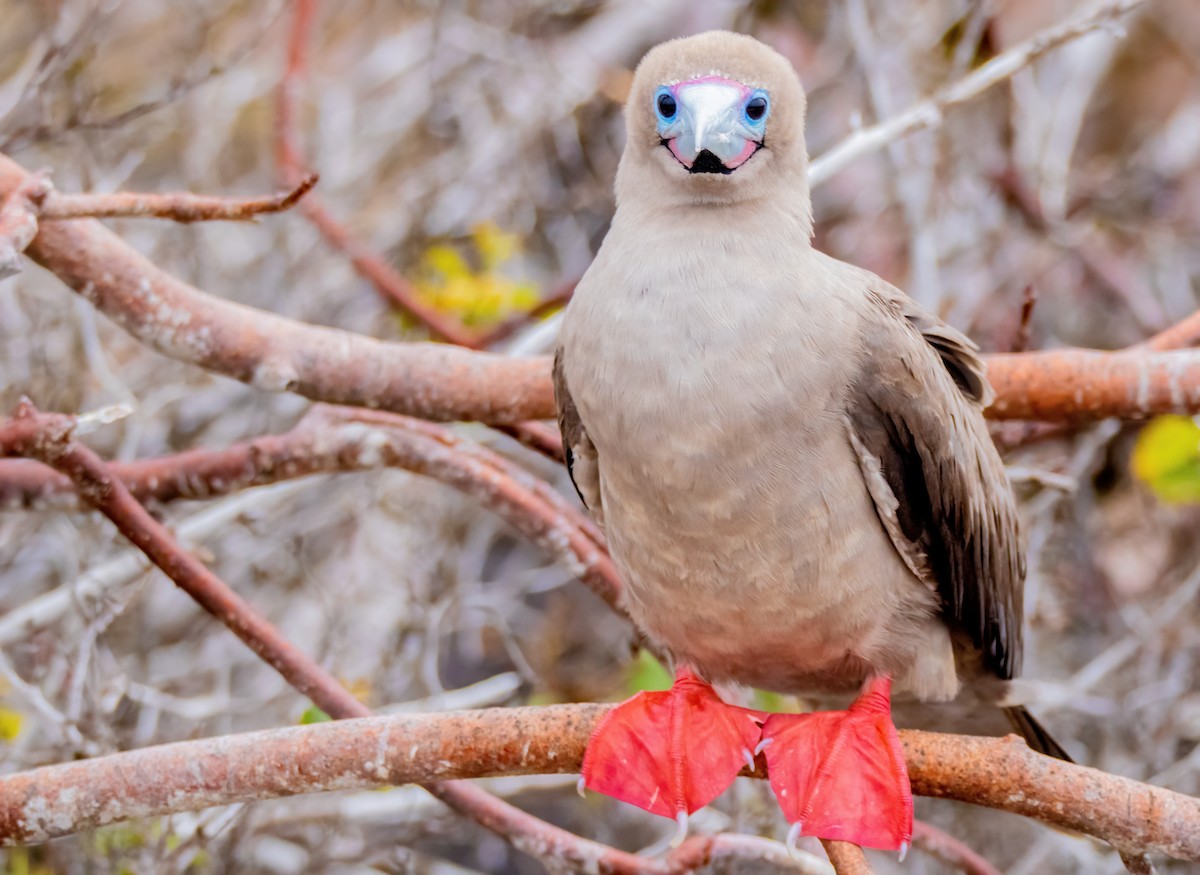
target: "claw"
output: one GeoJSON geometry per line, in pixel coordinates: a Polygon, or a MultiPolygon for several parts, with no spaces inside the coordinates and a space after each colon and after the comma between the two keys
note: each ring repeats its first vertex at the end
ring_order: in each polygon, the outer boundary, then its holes
{"type": "Polygon", "coordinates": [[[760,754],[770,746],[775,739],[773,738],[763,738],[756,746],[754,750],[754,755],[756,756],[760,754]]]}
{"type": "Polygon", "coordinates": [[[786,838],[786,845],[789,855],[793,859],[799,859],[800,855],[798,847],[798,839],[800,838],[803,828],[803,821],[797,821],[791,825],[786,838]]]}
{"type": "Polygon", "coordinates": [[[903,862],[905,859],[907,854],[910,847],[910,843],[906,841],[901,843],[899,851],[899,862],[903,862]]]}
{"type": "Polygon", "coordinates": [[[670,843],[670,848],[678,848],[687,837],[689,822],[687,811],[679,811],[676,815],[676,831],[670,843]]]}
{"type": "Polygon", "coordinates": [[[576,788],[578,795],[582,798],[586,798],[586,783],[584,777],[581,775],[576,784],[576,788]]]}
{"type": "Polygon", "coordinates": [[[748,748],[743,748],[742,753],[745,761],[749,770],[752,772],[756,769],[754,755],[748,748]]]}

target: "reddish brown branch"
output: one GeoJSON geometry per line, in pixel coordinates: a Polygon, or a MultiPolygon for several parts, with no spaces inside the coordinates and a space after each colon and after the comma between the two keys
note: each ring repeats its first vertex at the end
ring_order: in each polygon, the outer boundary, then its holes
{"type": "MultiPolygon", "coordinates": [[[[38,413],[25,401],[14,418],[0,425],[0,455],[21,454],[42,461],[69,477],[83,499],[103,513],[170,578],[223,623],[298,690],[336,719],[366,716],[370,712],[318,664],[293,646],[233,591],[172,539],[171,535],[137,501],[91,450],[71,440],[73,417],[38,413]]],[[[426,789],[449,806],[499,834],[530,855],[582,868],[634,875],[647,870],[638,857],[578,837],[522,811],[471,785],[454,783],[425,784],[426,789]]],[[[616,579],[605,555],[591,544],[588,555],[596,554],[596,567],[580,562],[583,572],[601,584],[593,575],[599,567],[616,579]]],[[[494,487],[500,478],[475,470],[471,480],[494,487]]],[[[588,541],[583,533],[566,533],[566,541],[573,544],[572,538],[588,541]]],[[[435,427],[421,422],[415,426],[426,433],[435,427]]],[[[606,595],[615,600],[615,592],[609,590],[606,595]]],[[[380,419],[385,414],[366,414],[380,419]]]]}
{"type": "MultiPolygon", "coordinates": [[[[420,715],[400,715],[243,734],[160,746],[44,768],[0,779],[0,841],[37,841],[123,819],[300,793],[510,774],[577,773],[591,729],[611,706],[580,704],[420,715]]],[[[901,733],[915,793],[975,803],[1030,816],[1052,826],[1094,835],[1128,851],[1162,853],[1184,860],[1200,861],[1200,800],[1033,753],[1017,738],[989,739],[906,730],[901,733]]]]}
{"type": "MultiPolygon", "coordinates": [[[[595,524],[556,491],[497,454],[438,425],[391,414],[338,408],[320,408],[286,434],[261,437],[222,449],[194,450],[159,458],[107,465],[108,474],[122,482],[136,500],[165,502],[180,499],[205,499],[311,474],[373,470],[383,467],[400,468],[436,479],[472,497],[510,523],[519,532],[576,573],[584,583],[616,610],[621,581],[604,548],[603,538],[595,524]]],[[[66,476],[26,459],[0,460],[0,508],[30,508],[49,505],[74,508],[81,504],[74,483],[66,476]]],[[[0,425],[0,448],[27,421],[16,420],[0,425]]]]}
{"type": "MultiPolygon", "coordinates": [[[[93,220],[46,224],[28,247],[28,253],[136,337],[166,355],[271,391],[292,391],[315,400],[387,409],[428,419],[471,419],[499,425],[554,416],[547,359],[511,359],[433,344],[388,344],[338,330],[308,325],[210,297],[164,273],[93,220]]],[[[1193,352],[1160,353],[1137,349],[1115,352],[1067,349],[989,357],[989,374],[998,398],[988,413],[992,418],[1082,422],[1108,417],[1139,418],[1164,412],[1196,412],[1200,407],[1200,354],[1193,352]]],[[[0,197],[30,178],[20,167],[0,155],[0,197]]]]}
{"type": "Polygon", "coordinates": [[[154,217],[185,223],[200,221],[253,221],[258,215],[282,212],[296,205],[317,184],[317,174],[309,174],[298,181],[291,190],[266,197],[241,198],[201,195],[186,192],[164,193],[62,194],[52,192],[44,200],[39,210],[39,216],[43,221],[87,218],[154,217]]]}
{"type": "Polygon", "coordinates": [[[486,348],[510,337],[520,329],[548,315],[565,306],[573,296],[578,279],[564,284],[539,301],[537,305],[527,312],[514,315],[500,324],[482,334],[476,344],[477,348],[486,348]]]}
{"type": "Polygon", "coordinates": [[[257,655],[277,670],[290,684],[328,712],[348,716],[364,716],[369,712],[326,671],[297,649],[194,556],[180,548],[167,529],[141,506],[120,480],[109,473],[103,461],[92,450],[70,438],[75,418],[58,414],[43,414],[24,401],[13,419],[0,425],[0,453],[34,458],[70,478],[82,499],[106,516],[116,528],[195,601],[237,635],[257,655]]]}
{"type": "Polygon", "coordinates": [[[22,254],[37,234],[39,205],[49,192],[49,184],[43,174],[31,174],[22,180],[5,195],[0,190],[0,280],[20,271],[22,254]]]}
{"type": "Polygon", "coordinates": [[[1149,353],[1138,349],[1115,352],[1068,349],[1016,354],[995,354],[988,358],[988,377],[996,392],[996,400],[986,413],[992,418],[1084,423],[1110,417],[1139,419],[1162,413],[1184,413],[1200,411],[1200,355],[1191,351],[1149,353]]]}
{"type": "Polygon", "coordinates": [[[1144,344],[1145,348],[1156,351],[1162,351],[1200,346],[1200,310],[1186,318],[1149,338],[1144,344]]]}
{"type": "MultiPolygon", "coordinates": [[[[348,332],[304,324],[210,296],[166,274],[93,219],[45,225],[27,250],[34,260],[53,270],[60,278],[142,342],[164,354],[269,391],[292,391],[319,401],[382,408],[427,419],[470,419],[499,423],[552,417],[553,402],[546,359],[515,360],[438,344],[390,344],[348,332]]],[[[29,178],[19,166],[0,155],[0,197],[29,178]]]]}
{"type": "Polygon", "coordinates": [[[873,875],[873,870],[866,858],[862,848],[848,842],[840,841],[822,840],[822,844],[837,875],[873,875]]]}
{"type": "MultiPolygon", "coordinates": [[[[357,273],[371,284],[384,299],[419,321],[437,338],[462,346],[479,347],[481,337],[455,320],[421,301],[413,287],[380,256],[354,239],[345,225],[338,221],[320,198],[313,196],[302,202],[301,210],[331,245],[346,255],[357,273]]],[[[306,163],[299,142],[298,102],[301,85],[306,73],[309,41],[316,10],[316,0],[293,0],[292,26],[288,38],[286,65],[277,93],[276,108],[275,153],[280,177],[284,184],[292,185],[304,175],[306,163]]]]}
{"type": "Polygon", "coordinates": [[[989,862],[964,843],[940,829],[920,820],[915,820],[912,841],[914,847],[951,867],[968,875],[1001,875],[1000,871],[989,862]]]}
{"type": "Polygon", "coordinates": [[[558,429],[539,421],[526,421],[507,426],[499,426],[498,429],[514,438],[524,445],[559,463],[564,463],[565,459],[561,434],[558,429]]]}

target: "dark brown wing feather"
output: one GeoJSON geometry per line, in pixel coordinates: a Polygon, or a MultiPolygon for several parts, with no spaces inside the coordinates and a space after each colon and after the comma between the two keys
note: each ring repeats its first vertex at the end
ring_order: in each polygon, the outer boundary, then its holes
{"type": "Polygon", "coordinates": [[[595,447],[588,435],[570,393],[563,364],[563,350],[560,346],[555,353],[552,378],[560,431],[562,435],[565,460],[573,484],[582,501],[589,509],[598,523],[603,524],[600,495],[598,462],[595,447]]]}
{"type": "Polygon", "coordinates": [[[1068,762],[1075,761],[1067,752],[1028,710],[1023,706],[1010,706],[1003,709],[1012,726],[1023,737],[1030,748],[1035,751],[1068,762]]]}
{"type": "Polygon", "coordinates": [[[853,392],[848,412],[856,446],[882,474],[896,501],[884,506],[876,496],[876,507],[899,552],[940,595],[945,623],[977,647],[985,670],[1005,680],[1019,673],[1022,648],[1021,632],[1024,567],[1015,502],[1001,461],[988,434],[981,411],[990,394],[982,362],[970,340],[924,311],[896,290],[870,292],[877,314],[864,329],[865,367],[853,392]]]}

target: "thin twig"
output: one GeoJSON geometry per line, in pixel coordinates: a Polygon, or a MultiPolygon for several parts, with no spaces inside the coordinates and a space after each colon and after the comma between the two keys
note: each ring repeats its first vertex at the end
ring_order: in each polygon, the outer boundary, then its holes
{"type": "Polygon", "coordinates": [[[318,174],[306,175],[289,191],[258,198],[241,198],[201,195],[186,192],[160,193],[119,192],[110,194],[67,194],[51,193],[41,205],[39,216],[43,221],[88,218],[145,217],[166,219],[182,223],[202,221],[252,221],[260,215],[286,211],[301,201],[318,182],[318,174]]]}
{"type": "MultiPolygon", "coordinates": [[[[84,499],[111,520],[117,528],[202,607],[215,616],[296,689],[336,719],[368,716],[371,712],[322,667],[297,648],[191,554],[179,547],[165,527],[148,513],[90,449],[72,440],[74,417],[41,413],[24,400],[13,418],[0,425],[0,456],[17,454],[35,458],[69,476],[84,499]]],[[[424,788],[455,810],[507,839],[511,844],[537,858],[583,869],[638,875],[652,870],[642,858],[584,839],[526,813],[470,784],[440,782],[423,784],[424,788]]],[[[29,823],[28,814],[15,820],[13,829],[24,829],[29,823]]]]}
{"type": "MultiPolygon", "coordinates": [[[[391,466],[431,477],[476,499],[569,569],[617,612],[620,579],[604,549],[604,539],[595,524],[562,496],[503,457],[440,426],[387,413],[337,408],[318,408],[290,432],[265,436],[220,449],[199,449],[159,458],[108,464],[106,469],[140,502],[208,499],[263,485],[316,474],[375,470],[391,466]]],[[[0,508],[30,508],[48,506],[77,509],[82,502],[71,479],[29,459],[0,459],[0,508]]],[[[5,425],[0,422],[0,443],[4,440],[5,425]]]]}
{"type": "Polygon", "coordinates": [[[557,429],[538,421],[527,421],[516,423],[510,426],[501,426],[497,429],[512,437],[524,445],[544,455],[548,458],[561,464],[565,462],[564,452],[561,434],[557,429]]]}
{"type": "Polygon", "coordinates": [[[236,634],[250,649],[279,672],[291,685],[331,714],[337,712],[345,716],[364,716],[370,712],[326,671],[282,637],[278,631],[258,615],[255,610],[190,553],[180,548],[164,525],[156,520],[107,469],[104,462],[92,450],[72,439],[74,417],[39,412],[27,401],[22,402],[13,418],[0,426],[0,455],[22,455],[45,463],[70,478],[83,500],[103,514],[181,588],[201,606],[236,634]]]}
{"type": "Polygon", "coordinates": [[[1102,28],[1141,5],[1146,0],[1108,0],[1090,6],[1086,12],[1065,22],[1042,31],[1029,39],[991,59],[970,74],[902,112],[875,125],[857,130],[812,162],[809,173],[810,183],[815,186],[840,171],[859,158],[879,150],[898,139],[916,131],[939,125],[946,110],[968,102],[995,85],[1005,81],[1049,52],[1082,36],[1102,28]]]}
{"type": "Polygon", "coordinates": [[[525,313],[516,314],[495,327],[484,332],[477,340],[477,348],[487,348],[507,339],[522,328],[537,321],[563,307],[569,302],[579,281],[574,280],[564,284],[539,301],[537,305],[525,313]]]}
{"type": "Polygon", "coordinates": [[[1031,340],[1031,320],[1038,297],[1034,284],[1025,284],[1022,294],[1022,303],[1017,328],[1010,352],[1015,353],[1025,352],[1030,348],[1031,340]]]}
{"type": "Polygon", "coordinates": [[[1155,875],[1155,868],[1152,862],[1146,854],[1135,852],[1121,852],[1120,855],[1122,862],[1128,872],[1132,875],[1155,875]]]}
{"type": "Polygon", "coordinates": [[[914,819],[914,827],[912,839],[913,847],[931,856],[945,864],[968,875],[1001,875],[1000,871],[971,848],[956,838],[924,821],[914,819]]]}
{"type": "MultiPolygon", "coordinates": [[[[321,198],[313,196],[301,203],[301,211],[332,246],[346,255],[357,273],[369,282],[383,298],[423,324],[433,336],[457,345],[474,348],[480,346],[480,336],[450,317],[421,301],[412,285],[380,256],[353,238],[348,228],[334,217],[321,198]]],[[[304,176],[306,163],[299,142],[298,104],[301,85],[306,74],[309,43],[318,0],[293,0],[292,27],[289,32],[285,68],[276,96],[275,157],[280,178],[284,185],[294,185],[304,176]]]]}

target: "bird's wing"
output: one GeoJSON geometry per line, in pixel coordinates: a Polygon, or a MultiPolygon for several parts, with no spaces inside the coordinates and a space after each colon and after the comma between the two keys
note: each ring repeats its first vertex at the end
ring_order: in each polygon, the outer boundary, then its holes
{"type": "Polygon", "coordinates": [[[563,364],[563,350],[560,346],[556,351],[553,368],[553,384],[559,428],[562,435],[564,454],[569,474],[577,492],[598,523],[603,525],[603,520],[597,451],[588,435],[569,390],[563,364]]]}
{"type": "Polygon", "coordinates": [[[1016,506],[1003,465],[986,429],[981,410],[992,398],[977,347],[966,337],[923,310],[901,293],[876,280],[863,333],[863,367],[846,406],[851,438],[882,524],[911,570],[941,595],[943,617],[951,629],[965,636],[978,648],[985,668],[1000,678],[1013,678],[1020,669],[1024,558],[1020,544],[1016,506]]]}

